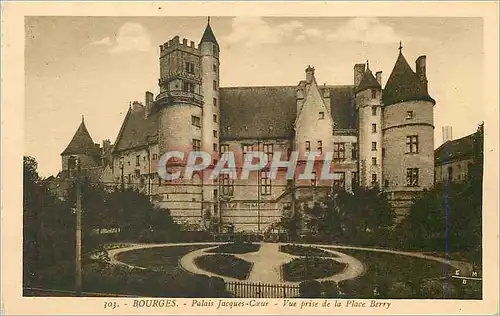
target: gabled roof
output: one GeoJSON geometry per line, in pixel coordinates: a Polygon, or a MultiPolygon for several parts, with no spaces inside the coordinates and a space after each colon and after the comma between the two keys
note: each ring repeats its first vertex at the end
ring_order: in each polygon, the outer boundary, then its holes
{"type": "Polygon", "coordinates": [[[363,75],[362,79],[360,83],[356,88],[356,92],[359,92],[364,90],[373,88],[380,89],[381,89],[381,87],[379,83],[373,75],[371,69],[367,68],[363,75]]]}
{"type": "MultiPolygon", "coordinates": [[[[293,125],[296,118],[297,111],[296,94],[297,86],[262,86],[260,87],[230,87],[220,88],[220,135],[222,140],[241,139],[289,138],[293,132],[293,125]]],[[[335,128],[356,128],[356,113],[354,103],[353,86],[319,86],[321,94],[327,88],[330,93],[330,107],[335,128]]]]}
{"type": "Polygon", "coordinates": [[[147,119],[145,117],[145,106],[141,106],[136,108],[129,108],[114,145],[113,146],[113,153],[144,146],[157,142],[158,129],[158,125],[157,121],[158,117],[158,112],[155,111],[149,115],[147,119]]]}
{"type": "Polygon", "coordinates": [[[434,154],[435,158],[435,164],[438,165],[447,164],[445,163],[463,159],[474,159],[474,137],[475,133],[455,140],[449,141],[444,143],[436,149],[434,154]]]}
{"type": "Polygon", "coordinates": [[[99,156],[100,152],[98,148],[94,143],[85,125],[83,118],[79,126],[72,139],[66,148],[60,155],[84,154],[95,156],[99,156]]]}
{"type": "Polygon", "coordinates": [[[212,29],[210,25],[210,21],[209,19],[205,30],[203,34],[201,39],[200,44],[204,42],[210,42],[215,44],[218,46],[219,46],[212,29]]]}
{"type": "Polygon", "coordinates": [[[435,100],[430,97],[428,93],[426,84],[422,83],[416,74],[411,68],[400,50],[399,55],[391,74],[388,79],[382,95],[383,102],[386,106],[397,103],[407,101],[418,100],[429,101],[435,104],[435,100]]]}

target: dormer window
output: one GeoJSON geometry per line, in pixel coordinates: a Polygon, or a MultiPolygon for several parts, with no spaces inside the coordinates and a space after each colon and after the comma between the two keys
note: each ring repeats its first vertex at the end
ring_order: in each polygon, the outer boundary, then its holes
{"type": "Polygon", "coordinates": [[[319,120],[323,120],[324,118],[324,112],[319,112],[319,120]]]}
{"type": "Polygon", "coordinates": [[[407,111],[406,114],[406,119],[408,120],[413,119],[414,114],[413,111],[407,111]]]}

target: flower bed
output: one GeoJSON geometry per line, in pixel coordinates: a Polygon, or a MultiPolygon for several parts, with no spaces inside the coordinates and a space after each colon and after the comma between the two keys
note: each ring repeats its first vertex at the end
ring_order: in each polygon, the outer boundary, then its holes
{"type": "Polygon", "coordinates": [[[244,242],[237,242],[233,243],[230,243],[221,245],[216,248],[209,251],[207,252],[214,253],[222,253],[243,254],[248,253],[255,252],[259,250],[260,246],[259,244],[248,243],[244,242]]]}
{"type": "Polygon", "coordinates": [[[339,257],[335,254],[329,252],[316,247],[290,244],[288,245],[284,245],[280,246],[280,250],[281,252],[299,256],[320,257],[339,257]]]}
{"type": "Polygon", "coordinates": [[[224,276],[235,278],[241,280],[245,280],[248,276],[251,270],[252,264],[246,261],[229,254],[216,254],[212,255],[207,255],[198,257],[194,260],[196,265],[202,269],[214,273],[224,276]]]}
{"type": "Polygon", "coordinates": [[[331,276],[341,272],[346,268],[346,264],[330,259],[313,257],[307,257],[305,258],[300,258],[294,259],[290,262],[282,266],[283,275],[284,281],[302,281],[323,278],[331,276]]]}

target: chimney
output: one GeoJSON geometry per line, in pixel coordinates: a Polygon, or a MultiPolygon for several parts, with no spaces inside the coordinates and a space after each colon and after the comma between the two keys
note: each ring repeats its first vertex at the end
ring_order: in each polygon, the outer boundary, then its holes
{"type": "Polygon", "coordinates": [[[104,153],[111,147],[111,143],[109,139],[105,139],[104,141],[103,139],[102,146],[102,152],[104,153]]]}
{"type": "Polygon", "coordinates": [[[355,64],[354,69],[354,86],[357,87],[361,82],[363,75],[365,71],[365,64],[355,64]]]}
{"type": "Polygon", "coordinates": [[[377,71],[376,74],[376,79],[378,83],[382,86],[382,71],[377,71]]]}
{"type": "Polygon", "coordinates": [[[152,92],[148,91],[146,91],[145,94],[145,119],[147,119],[151,113],[153,105],[154,96],[152,92]]]}
{"type": "Polygon", "coordinates": [[[427,88],[426,68],[426,56],[424,55],[417,57],[415,64],[416,62],[416,73],[421,82],[424,83],[426,88],[427,88]]]}
{"type": "Polygon", "coordinates": [[[443,126],[442,129],[443,143],[453,140],[452,131],[452,127],[450,126],[443,126]]]}
{"type": "Polygon", "coordinates": [[[314,76],[315,68],[309,65],[306,69],[305,71],[306,73],[306,83],[309,84],[314,80],[314,76]]]}
{"type": "Polygon", "coordinates": [[[329,105],[330,103],[330,91],[328,87],[327,89],[326,83],[324,83],[322,91],[323,93],[323,97],[325,104],[329,105]]]}

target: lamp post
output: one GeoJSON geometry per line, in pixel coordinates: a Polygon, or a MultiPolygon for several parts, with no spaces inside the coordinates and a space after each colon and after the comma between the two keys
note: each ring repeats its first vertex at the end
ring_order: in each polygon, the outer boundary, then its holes
{"type": "Polygon", "coordinates": [[[81,183],[81,174],[80,176],[81,166],[80,161],[76,158],[72,157],[74,164],[76,167],[76,179],[75,183],[76,195],[76,236],[75,249],[76,252],[75,257],[75,296],[81,296],[82,288],[82,268],[81,263],[82,241],[82,229],[81,225],[82,221],[81,183]]]}

